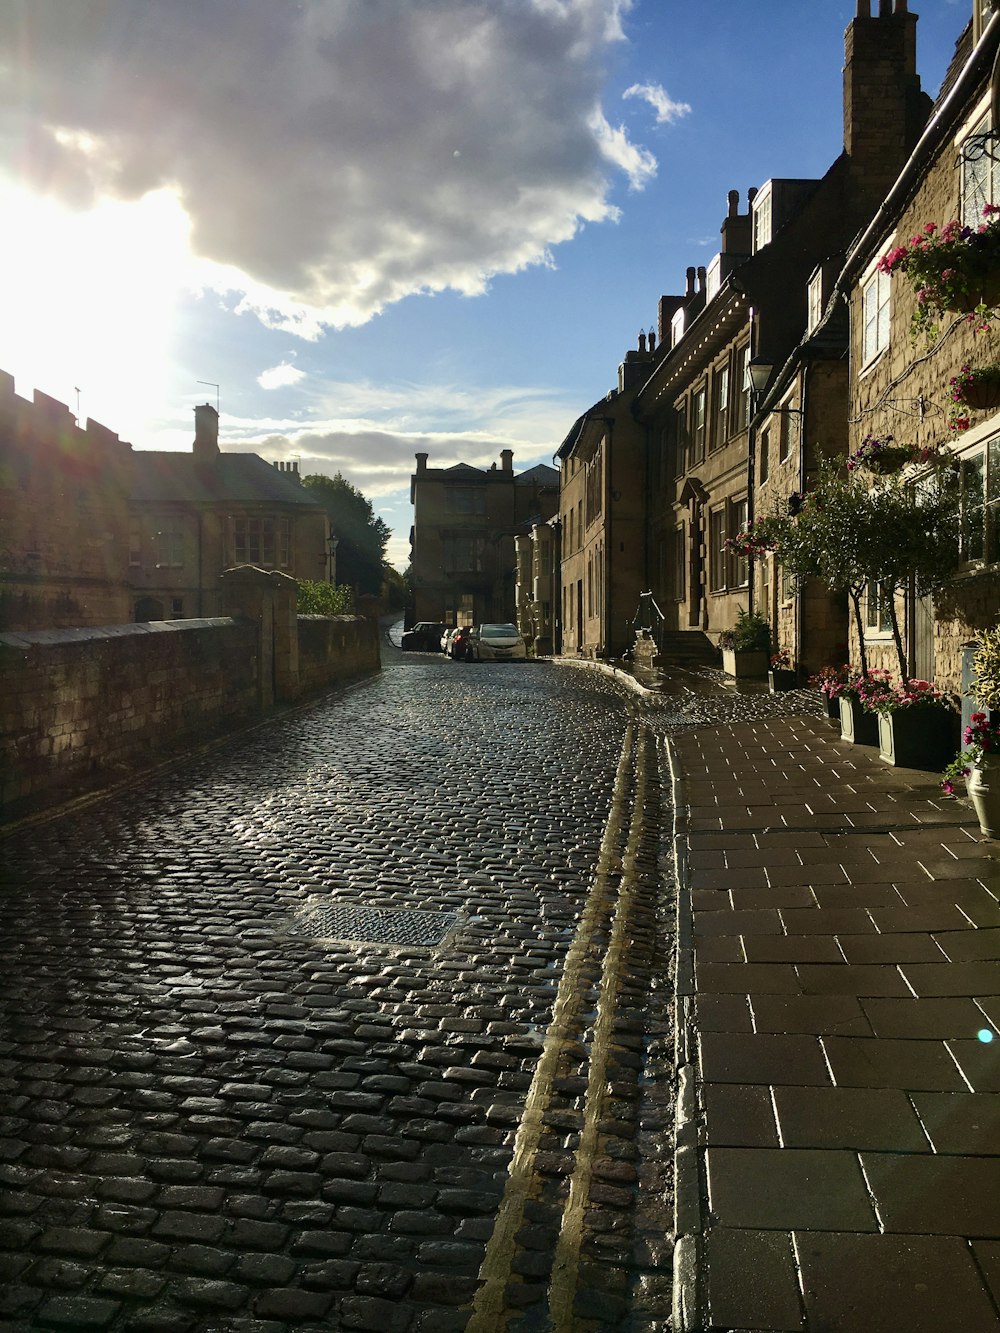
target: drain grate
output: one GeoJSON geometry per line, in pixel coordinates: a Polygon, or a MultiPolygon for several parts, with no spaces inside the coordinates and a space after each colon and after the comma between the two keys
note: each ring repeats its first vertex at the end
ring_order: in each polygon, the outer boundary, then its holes
{"type": "Polygon", "coordinates": [[[458,920],[457,914],[412,910],[381,909],[345,904],[311,905],[300,912],[289,927],[290,933],[316,938],[377,943],[382,944],[427,946],[440,944],[458,920]]]}

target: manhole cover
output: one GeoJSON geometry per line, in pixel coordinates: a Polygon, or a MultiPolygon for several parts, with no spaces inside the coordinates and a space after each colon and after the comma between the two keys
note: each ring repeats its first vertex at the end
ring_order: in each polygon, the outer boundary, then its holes
{"type": "Polygon", "coordinates": [[[289,927],[291,933],[317,938],[370,942],[382,944],[427,946],[440,944],[458,919],[456,914],[411,910],[380,909],[346,904],[325,904],[320,906],[312,905],[300,911],[289,927]]]}

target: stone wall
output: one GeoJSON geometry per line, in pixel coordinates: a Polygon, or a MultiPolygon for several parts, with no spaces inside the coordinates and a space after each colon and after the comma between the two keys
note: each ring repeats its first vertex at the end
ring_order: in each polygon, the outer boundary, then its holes
{"type": "Polygon", "coordinates": [[[378,622],[360,617],[342,616],[298,616],[298,665],[300,694],[307,695],[325,688],[334,680],[341,680],[379,670],[380,663],[380,632],[378,622]]]}
{"type": "Polygon", "coordinates": [[[281,628],[296,626],[287,616],[285,588],[279,585],[266,617],[219,618],[0,634],[0,816],[8,820],[113,782],[205,740],[254,723],[276,703],[291,703],[341,680],[380,668],[378,624],[356,617],[301,617],[289,643],[281,628]]]}

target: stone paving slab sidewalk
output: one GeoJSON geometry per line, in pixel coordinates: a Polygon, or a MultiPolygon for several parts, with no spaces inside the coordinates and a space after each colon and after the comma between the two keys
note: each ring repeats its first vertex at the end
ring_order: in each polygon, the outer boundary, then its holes
{"type": "Polygon", "coordinates": [[[982,838],[968,805],[942,797],[934,774],[888,768],[871,749],[845,744],[826,719],[794,716],[693,731],[667,742],[675,786],[675,839],[682,900],[678,972],[679,1100],[674,1329],[831,1333],[987,1333],[1000,1328],[1000,848],[982,838]]]}

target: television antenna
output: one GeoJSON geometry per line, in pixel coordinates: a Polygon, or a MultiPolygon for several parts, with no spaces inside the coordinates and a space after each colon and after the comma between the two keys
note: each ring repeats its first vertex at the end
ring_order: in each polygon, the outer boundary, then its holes
{"type": "Polygon", "coordinates": [[[216,410],[219,414],[220,406],[220,387],[218,383],[198,380],[197,383],[210,387],[214,387],[216,390],[216,410]]]}

